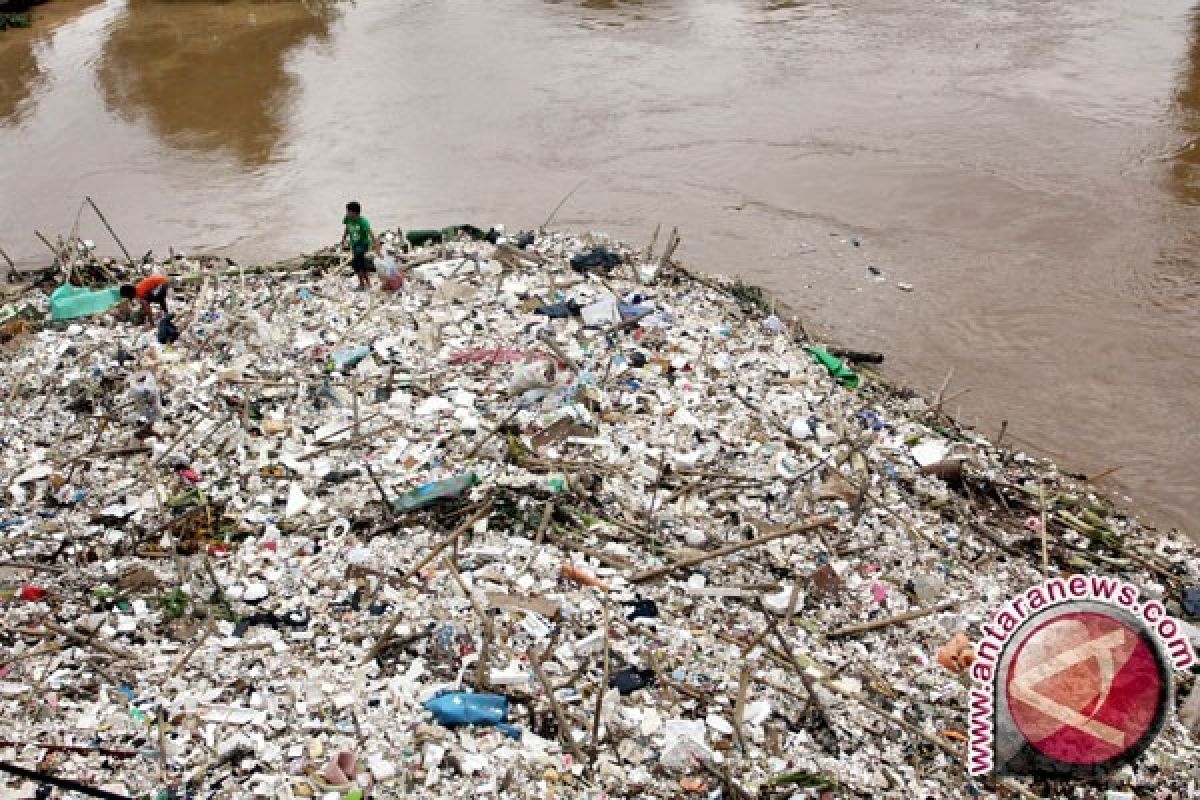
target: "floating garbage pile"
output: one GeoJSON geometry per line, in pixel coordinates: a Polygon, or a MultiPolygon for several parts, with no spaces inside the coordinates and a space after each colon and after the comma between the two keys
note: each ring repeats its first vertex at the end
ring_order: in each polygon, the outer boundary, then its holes
{"type": "MultiPolygon", "coordinates": [[[[437,237],[381,263],[393,292],[356,293],[334,254],[285,269],[200,271],[172,287],[174,337],[104,315],[24,324],[6,344],[1,499],[0,760],[127,797],[350,797],[675,798],[1077,796],[1072,788],[1012,779],[969,780],[964,765],[970,644],[989,610],[1043,577],[1043,540],[1050,573],[1107,572],[1137,581],[1178,616],[1195,615],[1200,559],[1184,537],[1146,529],[1055,467],[964,430],[932,403],[832,355],[748,287],[687,272],[667,253],[634,252],[599,237],[497,235],[497,242],[437,237]]],[[[1142,760],[1099,787],[1149,797],[1196,796],[1200,760],[1183,724],[1171,723],[1142,760]]],[[[34,797],[34,783],[15,781],[8,797],[34,797]]],[[[44,313],[50,300],[35,293],[25,303],[44,313]]]]}

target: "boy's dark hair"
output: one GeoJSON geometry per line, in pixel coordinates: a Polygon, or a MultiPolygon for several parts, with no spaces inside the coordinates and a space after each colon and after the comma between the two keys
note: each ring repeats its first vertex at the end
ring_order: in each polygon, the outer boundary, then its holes
{"type": "Polygon", "coordinates": [[[126,298],[134,298],[136,295],[136,288],[132,285],[126,284],[120,286],[119,292],[121,297],[126,298]]]}
{"type": "Polygon", "coordinates": [[[348,212],[357,214],[361,213],[361,205],[356,201],[351,201],[346,204],[346,209],[348,212]]]}

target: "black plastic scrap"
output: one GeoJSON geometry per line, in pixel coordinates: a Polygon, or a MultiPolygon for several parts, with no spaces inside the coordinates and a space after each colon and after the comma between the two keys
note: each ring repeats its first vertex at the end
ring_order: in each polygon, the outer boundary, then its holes
{"type": "Polygon", "coordinates": [[[542,305],[537,308],[534,313],[552,318],[563,319],[580,314],[581,307],[573,300],[560,303],[542,305]]]}
{"type": "Polygon", "coordinates": [[[632,621],[638,618],[653,618],[659,616],[658,607],[653,599],[644,599],[640,598],[632,603],[633,609],[627,616],[628,620],[632,621]]]}
{"type": "Polygon", "coordinates": [[[617,688],[621,696],[627,696],[638,690],[654,684],[656,677],[653,669],[642,669],[627,667],[610,676],[609,686],[617,688]]]}
{"type": "Polygon", "coordinates": [[[242,617],[236,625],[233,634],[236,638],[243,636],[250,627],[262,625],[268,626],[278,630],[284,627],[296,630],[303,630],[308,626],[310,619],[307,613],[294,611],[281,614],[273,612],[266,612],[253,614],[242,617]]]}
{"type": "Polygon", "coordinates": [[[159,321],[157,329],[157,341],[162,345],[172,344],[180,338],[180,334],[174,322],[174,315],[169,313],[163,316],[159,321]]]}
{"type": "Polygon", "coordinates": [[[577,272],[586,273],[594,271],[599,271],[606,274],[622,263],[622,256],[602,247],[596,247],[586,253],[582,253],[571,258],[570,263],[571,268],[577,272]]]}

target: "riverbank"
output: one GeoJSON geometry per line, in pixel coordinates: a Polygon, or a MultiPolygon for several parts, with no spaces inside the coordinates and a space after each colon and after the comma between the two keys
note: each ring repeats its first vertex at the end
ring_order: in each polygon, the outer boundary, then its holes
{"type": "MultiPolygon", "coordinates": [[[[1048,782],[968,780],[963,763],[969,678],[944,649],[958,633],[977,641],[990,609],[1045,577],[1095,571],[1132,580],[1180,616],[1183,590],[1200,584],[1197,546],[1175,533],[1147,529],[1050,463],[991,442],[947,416],[942,402],[891,386],[870,371],[830,359],[761,290],[686,270],[663,239],[640,252],[598,237],[543,234],[522,247],[467,240],[428,245],[406,255],[402,291],[353,293],[343,256],[327,251],[260,270],[179,258],[162,266],[176,275],[171,305],[179,339],[105,316],[11,329],[5,368],[0,576],[7,600],[1,709],[11,724],[0,758],[136,797],[182,785],[204,796],[348,796],[347,776],[373,796],[665,797],[716,792],[739,797],[826,793],[891,797],[1060,796],[1072,790],[1048,782]],[[455,714],[432,699],[464,689],[490,694],[519,739],[488,725],[448,728],[455,714]]],[[[1186,795],[1195,779],[1196,743],[1172,721],[1134,768],[1117,773],[1104,788],[1186,795]]]]}

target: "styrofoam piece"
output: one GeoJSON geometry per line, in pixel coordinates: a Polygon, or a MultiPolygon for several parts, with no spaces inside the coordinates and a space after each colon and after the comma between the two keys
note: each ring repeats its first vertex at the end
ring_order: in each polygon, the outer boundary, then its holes
{"type": "Polygon", "coordinates": [[[948,443],[940,440],[931,439],[925,440],[910,448],[910,453],[920,466],[927,466],[945,460],[951,451],[948,443]]]}
{"type": "Polygon", "coordinates": [[[289,490],[285,512],[285,517],[293,517],[303,512],[307,506],[309,502],[308,498],[298,484],[292,484],[289,490]]]}

